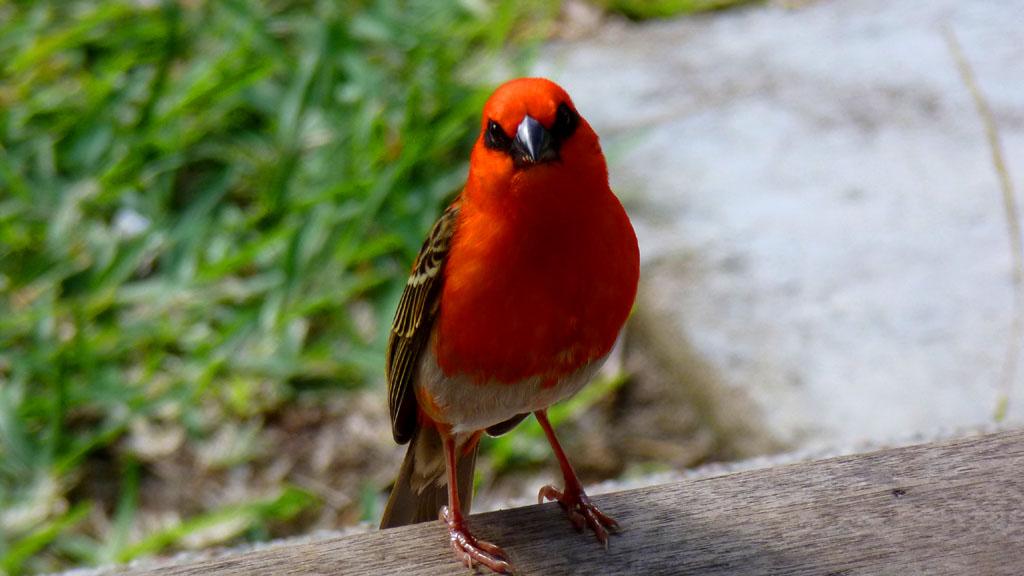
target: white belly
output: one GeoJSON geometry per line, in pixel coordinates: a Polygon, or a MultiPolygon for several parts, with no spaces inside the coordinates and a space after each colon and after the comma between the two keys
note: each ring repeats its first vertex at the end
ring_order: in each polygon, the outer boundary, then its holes
{"type": "Polygon", "coordinates": [[[538,377],[511,384],[496,382],[477,383],[465,376],[449,377],[443,374],[429,345],[421,356],[415,385],[433,399],[433,406],[421,406],[435,420],[452,426],[454,433],[472,433],[502,422],[517,415],[543,409],[578,392],[591,378],[603,363],[606,357],[590,362],[574,373],[558,381],[553,385],[538,377]]]}

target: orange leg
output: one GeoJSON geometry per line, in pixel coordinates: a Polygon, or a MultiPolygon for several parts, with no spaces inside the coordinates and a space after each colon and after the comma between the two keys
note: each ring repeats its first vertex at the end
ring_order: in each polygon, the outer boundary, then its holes
{"type": "Polygon", "coordinates": [[[500,547],[477,538],[470,533],[466,522],[461,512],[457,484],[456,466],[458,458],[454,438],[449,434],[441,430],[445,453],[448,483],[448,500],[450,505],[441,508],[438,518],[448,526],[451,545],[457,558],[471,569],[476,562],[498,573],[512,573],[512,568],[504,552],[500,547]]]}
{"type": "Polygon", "coordinates": [[[565,487],[563,492],[550,485],[542,486],[538,496],[538,502],[542,503],[545,499],[558,501],[578,531],[582,532],[586,525],[593,530],[598,540],[607,548],[608,542],[608,529],[618,530],[618,523],[613,519],[602,512],[590,501],[556,437],[545,410],[541,410],[534,413],[544,432],[559,462],[564,477],[565,487]]]}

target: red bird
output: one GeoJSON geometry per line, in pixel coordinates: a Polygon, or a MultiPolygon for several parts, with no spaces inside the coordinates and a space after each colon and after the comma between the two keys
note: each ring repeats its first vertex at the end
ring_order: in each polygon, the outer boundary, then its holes
{"type": "Polygon", "coordinates": [[[558,500],[578,529],[589,526],[603,544],[617,524],[590,501],[560,445],[545,412],[549,406],[580,391],[607,357],[633,305],[639,276],[639,252],[635,233],[621,204],[609,187],[607,168],[598,137],[562,88],[545,78],[514,79],[498,88],[486,103],[464,191],[435,224],[421,250],[400,301],[389,339],[386,371],[393,436],[399,444],[411,441],[382,519],[382,529],[439,518],[446,522],[455,554],[465,564],[480,563],[499,573],[512,570],[501,548],[472,536],[467,524],[477,446],[482,433],[504,434],[533,412],[545,432],[564,474],[564,491],[544,485],[538,499],[558,500]]]}

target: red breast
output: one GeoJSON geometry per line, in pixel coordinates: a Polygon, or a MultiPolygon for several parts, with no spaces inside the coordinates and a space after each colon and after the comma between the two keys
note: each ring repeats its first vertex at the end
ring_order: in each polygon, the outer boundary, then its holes
{"type": "MultiPolygon", "coordinates": [[[[474,149],[461,210],[445,268],[434,350],[438,364],[446,376],[467,375],[474,381],[513,383],[539,376],[553,383],[609,352],[633,304],[639,273],[639,253],[635,234],[623,208],[608,186],[606,163],[596,134],[582,117],[574,134],[562,145],[559,160],[518,170],[507,156],[488,149],[480,138],[474,149]]],[[[492,119],[511,130],[528,114],[550,128],[560,103],[573,104],[559,86],[542,79],[526,79],[508,84],[492,96],[484,110],[484,125],[492,119]]]]}

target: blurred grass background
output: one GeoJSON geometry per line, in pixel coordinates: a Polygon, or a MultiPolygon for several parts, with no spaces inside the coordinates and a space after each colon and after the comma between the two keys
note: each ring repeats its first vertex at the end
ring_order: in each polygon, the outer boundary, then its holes
{"type": "MultiPolygon", "coordinates": [[[[0,573],[13,575],[129,560],[170,549],[267,538],[325,525],[315,510],[333,508],[328,524],[375,518],[381,481],[376,475],[340,478],[361,497],[331,503],[332,493],[293,462],[278,466],[277,455],[295,452],[315,461],[322,443],[307,433],[326,422],[343,421],[330,441],[359,453],[367,426],[359,411],[370,402],[383,415],[382,361],[387,329],[409,265],[443,203],[460,188],[481,105],[498,80],[525,72],[531,50],[551,33],[560,5],[539,0],[414,2],[303,0],[56,1],[0,2],[0,254],[0,573]]],[[[497,468],[530,455],[529,437],[542,438],[528,428],[524,437],[490,445],[497,468]]],[[[613,379],[553,415],[560,419],[615,387],[613,379]]]]}
{"type": "Polygon", "coordinates": [[[0,288],[0,569],[9,574],[126,560],[174,546],[196,531],[219,528],[219,541],[235,536],[266,537],[265,523],[291,518],[318,500],[286,479],[263,499],[189,511],[179,519],[147,530],[137,524],[141,478],[185,444],[221,441],[195,461],[196,471],[229,469],[258,456],[266,422],[301,395],[338,394],[380,383],[385,332],[409,263],[445,199],[459,189],[480,106],[497,78],[489,67],[502,48],[525,48],[542,36],[558,6],[542,2],[375,2],[295,1],[151,2],[4,2],[0,12],[0,288]]]}

